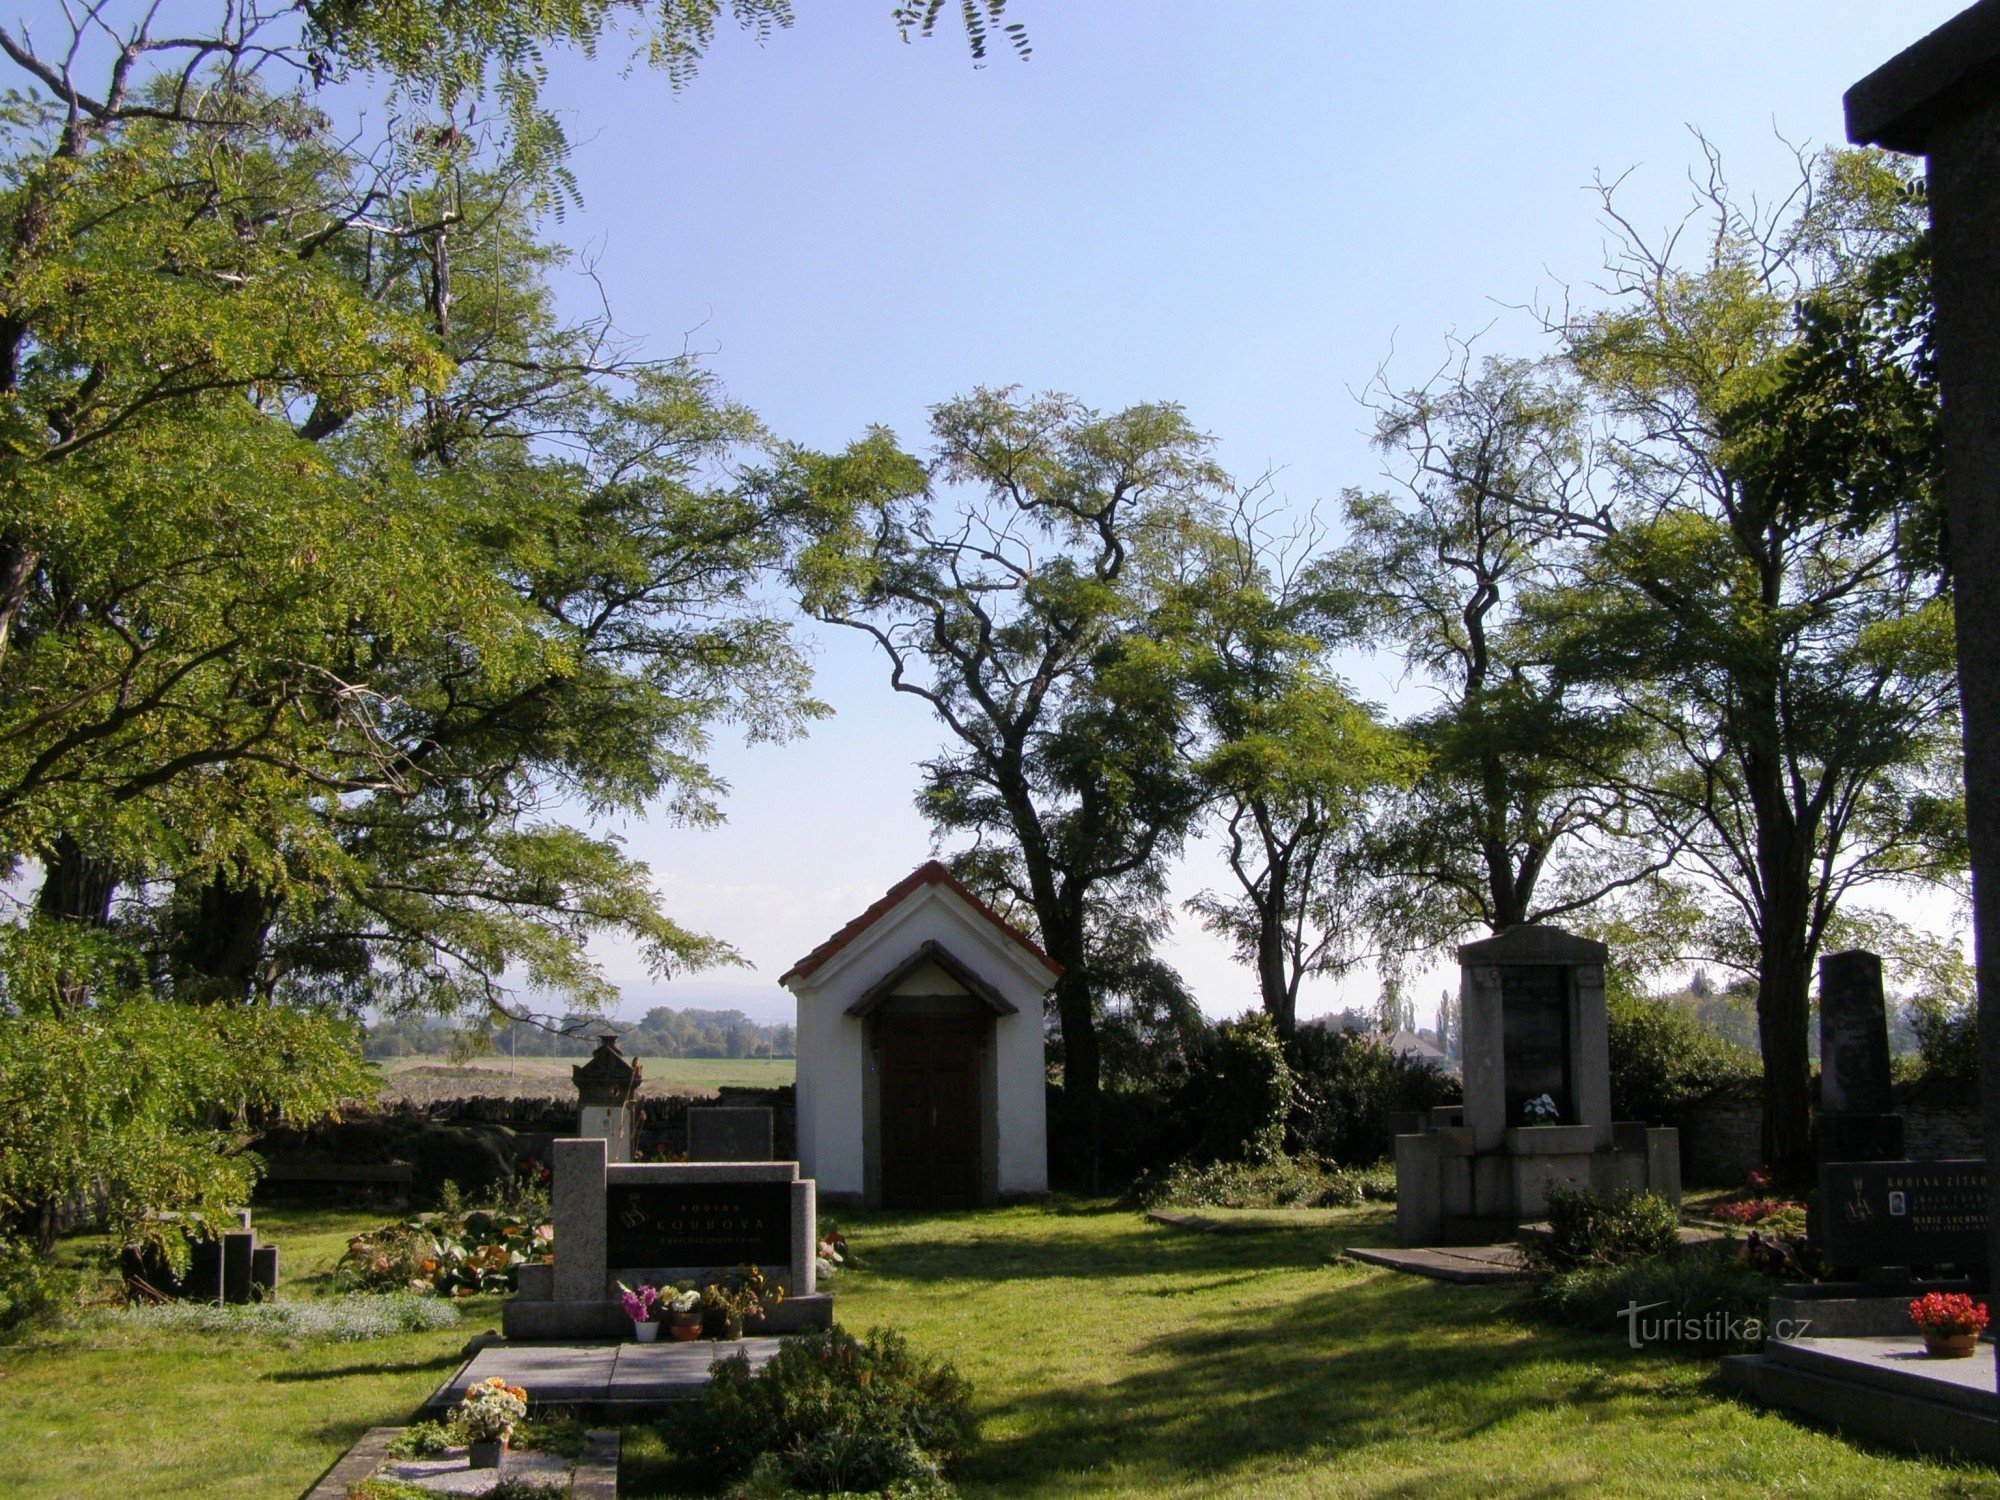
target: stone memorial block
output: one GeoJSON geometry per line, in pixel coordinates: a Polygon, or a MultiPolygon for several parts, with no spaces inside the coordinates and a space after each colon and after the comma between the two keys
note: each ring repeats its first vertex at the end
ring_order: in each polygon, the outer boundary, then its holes
{"type": "Polygon", "coordinates": [[[1398,1237],[1404,1245],[1503,1236],[1545,1212],[1550,1191],[1560,1185],[1606,1194],[1642,1188],[1679,1202],[1678,1132],[1640,1122],[1616,1126],[1611,1118],[1608,1025],[1604,989],[1605,945],[1546,926],[1526,925],[1460,947],[1464,1104],[1397,1121],[1398,1237]],[[1528,1107],[1544,1095],[1554,1106],[1553,1121],[1528,1107]]]}
{"type": "Polygon", "coordinates": [[[1890,1112],[1890,1058],[1881,961],[1877,955],[1859,949],[1826,955],[1820,965],[1821,1111],[1834,1113],[1879,1115],[1890,1112]]]}
{"type": "Polygon", "coordinates": [[[222,1298],[226,1303],[243,1304],[252,1301],[253,1271],[253,1256],[255,1248],[255,1234],[250,1231],[227,1232],[222,1238],[221,1261],[222,1298]]]}
{"type": "Polygon", "coordinates": [[[275,1293],[278,1284],[279,1266],[279,1247],[275,1245],[258,1245],[253,1248],[251,1267],[251,1282],[257,1296],[261,1299],[268,1299],[275,1293]]]}
{"type": "Polygon", "coordinates": [[[1935,1161],[1908,1160],[1889,1162],[1831,1163],[1822,1166],[1820,1176],[1821,1250],[1836,1268],[1984,1266],[1987,1256],[1987,1178],[1983,1160],[1935,1161]]]}
{"type": "Polygon", "coordinates": [[[691,1162],[771,1161],[774,1153],[774,1111],[768,1107],[717,1106],[690,1109],[687,1116],[688,1157],[691,1162]]]}
{"type": "Polygon", "coordinates": [[[579,1091],[580,1137],[605,1139],[609,1162],[625,1162],[631,1159],[633,1134],[632,1102],[643,1079],[639,1063],[624,1056],[611,1036],[600,1037],[596,1050],[587,1062],[572,1069],[573,1081],[579,1091]]]}

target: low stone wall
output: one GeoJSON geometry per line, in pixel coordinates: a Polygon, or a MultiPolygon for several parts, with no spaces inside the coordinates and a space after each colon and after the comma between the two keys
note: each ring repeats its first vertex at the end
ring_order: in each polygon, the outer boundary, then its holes
{"type": "MultiPolygon", "coordinates": [[[[1724,1093],[1687,1108],[1676,1122],[1680,1131],[1683,1181],[1692,1186],[1740,1186],[1749,1172],[1761,1166],[1761,1104],[1753,1089],[1724,1093]]],[[[1984,1155],[1982,1119],[1976,1103],[1921,1095],[1899,1088],[1893,1105],[1904,1118],[1906,1152],[1915,1159],[1976,1159],[1984,1155]]]]}
{"type": "MultiPolygon", "coordinates": [[[[641,1155],[683,1156],[688,1149],[687,1118],[689,1109],[707,1106],[764,1106],[773,1109],[774,1157],[782,1161],[796,1158],[796,1113],[793,1087],[766,1088],[723,1086],[715,1099],[694,1099],[684,1095],[642,1096],[634,1101],[636,1151],[641,1155]]],[[[422,1114],[442,1124],[501,1125],[521,1135],[527,1148],[544,1157],[553,1138],[574,1136],[578,1131],[579,1107],[574,1093],[564,1096],[471,1096],[435,1101],[422,1107],[422,1114]]]]}

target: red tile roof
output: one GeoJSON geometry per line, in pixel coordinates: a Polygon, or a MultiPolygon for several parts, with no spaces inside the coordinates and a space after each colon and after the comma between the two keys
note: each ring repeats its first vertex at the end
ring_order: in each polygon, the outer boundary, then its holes
{"type": "Polygon", "coordinates": [[[949,872],[942,863],[933,859],[896,883],[885,894],[797,962],[779,978],[782,985],[812,973],[895,908],[913,892],[925,885],[941,884],[953,891],[1006,937],[1032,955],[1058,977],[1064,967],[1048,956],[1040,947],[1007,922],[949,872]]]}

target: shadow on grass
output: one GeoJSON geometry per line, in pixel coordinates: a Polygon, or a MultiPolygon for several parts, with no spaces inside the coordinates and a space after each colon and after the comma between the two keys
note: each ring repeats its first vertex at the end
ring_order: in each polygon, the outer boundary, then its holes
{"type": "Polygon", "coordinates": [[[464,1363],[466,1357],[461,1349],[427,1358],[346,1365],[319,1369],[290,1369],[267,1372],[262,1378],[273,1383],[308,1383],[364,1377],[375,1377],[417,1373],[428,1370],[451,1370],[464,1363]]]}
{"type": "MultiPolygon", "coordinates": [[[[1659,1388],[1655,1373],[1641,1366],[1623,1370],[1595,1363],[1609,1352],[1602,1340],[1525,1327],[1491,1293],[1417,1285],[1387,1277],[1342,1283],[1279,1309],[1213,1311],[1195,1325],[1138,1344],[1126,1357],[1132,1372],[1099,1387],[1053,1388],[1018,1397],[994,1412],[1013,1433],[981,1443],[968,1458],[961,1476],[971,1492],[1059,1494],[1088,1487],[1088,1477],[1115,1469],[1120,1482],[1169,1494],[1342,1456],[1383,1470],[1370,1495],[1416,1498],[1438,1492],[1438,1477],[1406,1451],[1386,1451],[1416,1436],[1429,1446],[1476,1443],[1528,1415],[1558,1405],[1596,1416],[1616,1406],[1633,1415],[1665,1421],[1686,1413],[1684,1395],[1659,1388]],[[1394,1471],[1406,1464],[1418,1470],[1405,1478],[1394,1471]]],[[[1539,1470],[1530,1438],[1509,1495],[1557,1497],[1601,1493],[1603,1474],[1570,1481],[1539,1470]]],[[[1508,1464],[1510,1451],[1504,1436],[1478,1462],[1508,1464]]]]}

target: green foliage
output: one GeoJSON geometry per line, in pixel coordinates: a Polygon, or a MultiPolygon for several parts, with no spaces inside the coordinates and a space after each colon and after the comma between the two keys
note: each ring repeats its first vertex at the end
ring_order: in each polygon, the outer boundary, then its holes
{"type": "Polygon", "coordinates": [[[1912,997],[1905,1008],[1916,1035],[1925,1079],[1960,1087],[1976,1084],[1979,1078],[1978,1006],[1973,998],[1927,993],[1912,997]]]}
{"type": "Polygon", "coordinates": [[[1425,1112],[1434,1107],[1458,1102],[1462,1094],[1457,1078],[1423,1059],[1398,1055],[1377,1037],[1327,1026],[1301,1027],[1286,1048],[1297,1087],[1297,1101],[1289,1122],[1288,1140],[1292,1150],[1354,1167],[1382,1161],[1394,1149],[1387,1117],[1393,1112],[1425,1112]]]}
{"type": "Polygon", "coordinates": [[[1395,1193],[1393,1170],[1326,1166],[1310,1158],[1279,1156],[1258,1163],[1226,1162],[1201,1165],[1182,1161],[1161,1172],[1142,1175],[1127,1196],[1137,1207],[1304,1208],[1349,1208],[1366,1201],[1394,1201],[1395,1193]]]}
{"type": "Polygon", "coordinates": [[[58,1267],[27,1242],[0,1235],[0,1336],[33,1324],[54,1321],[74,1306],[84,1278],[75,1271],[58,1267]]]}
{"type": "MultiPolygon", "coordinates": [[[[154,1245],[170,1257],[185,1257],[186,1240],[154,1216],[165,1210],[211,1222],[247,1196],[258,1163],[243,1151],[253,1133],[231,1123],[245,1116],[300,1125],[327,1114],[340,1099],[371,1088],[354,1048],[353,1027],[334,1018],[278,1008],[197,1009],[141,997],[105,1001],[76,1016],[53,1015],[32,979],[36,961],[24,955],[9,972],[0,973],[0,996],[12,1013],[0,1015],[0,1214],[28,1222],[48,1204],[102,1191],[107,1194],[112,1233],[123,1242],[154,1245]]],[[[15,928],[13,955],[23,955],[23,929],[15,928]]]]}
{"type": "Polygon", "coordinates": [[[769,1363],[754,1374],[741,1356],[716,1363],[699,1399],[669,1420],[669,1438],[678,1450],[726,1474],[744,1474],[768,1453],[791,1485],[815,1493],[879,1490],[898,1482],[934,1482],[968,1447],[975,1435],[968,1385],[951,1367],[911,1353],[900,1334],[876,1328],[860,1339],[838,1328],[787,1337],[769,1363]]]}
{"type": "Polygon", "coordinates": [[[1684,1254],[1656,1255],[1615,1265],[1585,1265],[1552,1274],[1536,1288],[1536,1303],[1550,1318],[1567,1326],[1605,1333],[1626,1333],[1625,1311],[1635,1305],[1646,1309],[1645,1318],[1656,1325],[1678,1318],[1685,1335],[1672,1345],[1690,1354],[1712,1354],[1716,1349],[1731,1346],[1726,1330],[1734,1327],[1741,1343],[1760,1343],[1770,1298],[1782,1285],[1733,1256],[1696,1251],[1684,1254]]]}
{"type": "Polygon", "coordinates": [[[1678,1254],[1679,1214],[1670,1201],[1654,1193],[1630,1189],[1604,1197],[1588,1191],[1555,1186],[1548,1194],[1549,1238],[1532,1243],[1527,1253],[1531,1264],[1546,1272],[1622,1265],[1645,1258],[1678,1254]]]}
{"type": "Polygon", "coordinates": [[[1265,519],[1240,503],[1227,525],[1189,527],[1181,542],[1183,559],[1155,614],[1155,629],[1187,685],[1202,736],[1190,751],[1194,773],[1222,824],[1225,857],[1237,888],[1226,895],[1205,891],[1187,904],[1211,931],[1225,938],[1256,975],[1263,1007],[1286,1038],[1295,1028],[1298,988],[1306,977],[1344,975],[1363,958],[1370,869],[1357,848],[1370,804],[1389,788],[1408,785],[1418,761],[1408,744],[1349,696],[1331,669],[1323,585],[1299,555],[1305,538],[1281,542],[1268,536],[1265,519]]]}
{"type": "Polygon", "coordinates": [[[1193,1152],[1199,1161],[1259,1163],[1283,1159],[1286,1125],[1297,1095],[1293,1076],[1271,1017],[1260,1010],[1217,1026],[1195,1060],[1188,1084],[1180,1093],[1176,1109],[1186,1118],[1202,1122],[1193,1152]]]}
{"type": "Polygon", "coordinates": [[[1612,1111],[1614,1118],[1660,1124],[1677,1121],[1686,1107],[1733,1082],[1757,1077],[1756,1055],[1711,1033],[1690,1010],[1673,1002],[1644,997],[1625,987],[1613,987],[1607,998],[1612,1111]]]}

